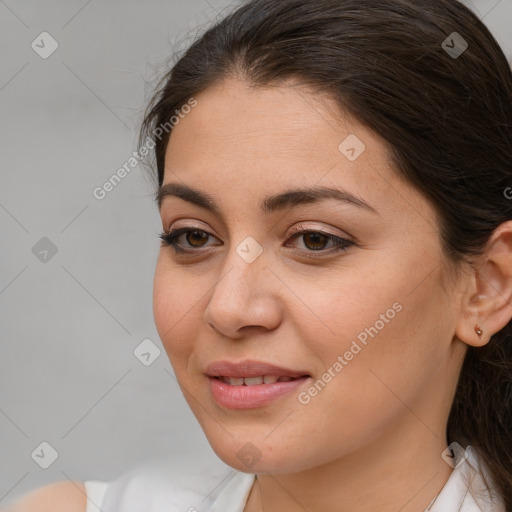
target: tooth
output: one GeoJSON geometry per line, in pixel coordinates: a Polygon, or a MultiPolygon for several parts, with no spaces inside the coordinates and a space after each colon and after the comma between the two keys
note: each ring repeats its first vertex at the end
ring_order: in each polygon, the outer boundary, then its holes
{"type": "Polygon", "coordinates": [[[258,385],[263,383],[263,377],[261,376],[257,377],[253,377],[249,378],[247,377],[243,379],[246,385],[249,386],[254,385],[258,385]]]}
{"type": "Polygon", "coordinates": [[[284,376],[278,377],[274,375],[264,375],[266,376],[248,377],[244,378],[232,377],[219,377],[222,381],[228,384],[236,386],[247,385],[247,386],[265,384],[272,384],[278,382],[288,382],[295,379],[289,376],[284,376]]]}

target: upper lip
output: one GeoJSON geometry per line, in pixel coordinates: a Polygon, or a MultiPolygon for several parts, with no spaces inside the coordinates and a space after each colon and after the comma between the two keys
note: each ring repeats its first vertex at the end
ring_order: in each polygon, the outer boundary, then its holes
{"type": "Polygon", "coordinates": [[[305,376],[309,376],[308,372],[304,371],[280,367],[272,364],[254,360],[246,360],[238,362],[225,361],[217,361],[208,365],[205,373],[211,377],[255,377],[268,375],[272,375],[280,377],[285,376],[289,376],[295,378],[305,376]]]}

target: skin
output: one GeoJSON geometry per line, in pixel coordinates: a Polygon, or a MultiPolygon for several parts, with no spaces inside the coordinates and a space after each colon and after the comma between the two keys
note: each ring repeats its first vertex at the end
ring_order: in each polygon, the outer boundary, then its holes
{"type": "Polygon", "coordinates": [[[464,268],[454,279],[440,245],[437,213],[419,192],[401,180],[392,167],[384,140],[353,119],[341,115],[329,98],[291,83],[269,88],[251,88],[242,78],[232,77],[196,95],[198,105],[174,127],[166,152],[164,183],[184,183],[212,196],[220,207],[226,222],[207,210],[176,197],[165,197],[160,208],[163,230],[186,226],[206,231],[210,236],[202,241],[183,234],[178,243],[196,253],[183,257],[167,246],[161,247],[154,277],[153,307],[155,324],[186,399],[217,455],[232,468],[258,475],[243,512],[383,511],[422,512],[445,484],[452,470],[440,456],[448,444],[444,432],[466,346],[483,344],[511,319],[511,225],[505,223],[478,264],[479,275],[464,268]],[[212,361],[254,359],[306,371],[317,381],[350,347],[357,335],[372,325],[398,301],[402,308],[308,404],[299,403],[296,391],[264,407],[248,410],[229,410],[218,406],[210,393],[205,368],[212,361]],[[331,199],[270,214],[261,214],[258,205],[265,196],[296,187],[316,185],[344,188],[370,204],[378,214],[331,199]],[[356,242],[345,251],[334,253],[329,239],[311,240],[306,235],[290,236],[290,229],[300,224],[307,230],[337,235],[356,242]],[[355,134],[367,147],[355,161],[348,160],[337,147],[349,134],[355,134]],[[254,262],[248,264],[235,250],[250,235],[264,250],[254,262]],[[250,468],[236,455],[247,442],[254,444],[261,458],[250,468]],[[485,332],[480,339],[473,329],[477,322],[485,332]]]}
{"type": "Polygon", "coordinates": [[[53,483],[32,491],[24,496],[19,500],[6,508],[0,508],[0,512],[54,512],[60,510],[64,510],[67,512],[85,512],[88,503],[84,484],[76,481],[61,481],[53,483]]]}

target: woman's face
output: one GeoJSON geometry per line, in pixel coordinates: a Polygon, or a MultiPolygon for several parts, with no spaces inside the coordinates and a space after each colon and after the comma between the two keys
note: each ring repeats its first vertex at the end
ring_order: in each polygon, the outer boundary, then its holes
{"type": "Polygon", "coordinates": [[[196,96],[197,105],[174,127],[166,153],[164,183],[188,187],[214,200],[218,212],[171,194],[162,197],[161,215],[164,231],[187,227],[193,231],[174,240],[185,252],[175,252],[172,246],[161,246],[154,281],[154,315],[156,326],[185,397],[217,455],[228,464],[245,472],[287,473],[312,468],[352,454],[370,458],[381,446],[412,442],[445,447],[445,425],[463,354],[463,342],[453,340],[460,298],[453,286],[442,286],[446,263],[442,256],[434,210],[418,192],[399,179],[391,167],[384,142],[361,124],[332,115],[336,107],[325,98],[291,85],[268,88],[249,88],[246,83],[233,78],[196,96]],[[221,361],[255,363],[231,373],[236,378],[228,383],[211,376],[209,365],[221,361]],[[312,200],[305,194],[262,202],[293,189],[331,188],[347,194],[312,200]],[[242,381],[238,372],[250,376],[274,375],[271,379],[242,381]],[[298,379],[270,383],[280,375],[291,377],[292,369],[298,379]],[[279,366],[279,370],[258,367],[256,362],[279,366]],[[309,232],[296,235],[293,230],[299,228],[309,232]],[[346,239],[341,244],[327,235],[346,239]]]}

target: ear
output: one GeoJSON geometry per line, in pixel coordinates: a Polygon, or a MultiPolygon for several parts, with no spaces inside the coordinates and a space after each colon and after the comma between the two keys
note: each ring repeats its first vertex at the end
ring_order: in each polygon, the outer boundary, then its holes
{"type": "Polygon", "coordinates": [[[484,253],[479,257],[475,275],[471,277],[470,285],[467,293],[464,297],[459,319],[457,323],[455,334],[457,338],[471,346],[482,346],[489,342],[491,336],[507,325],[512,317],[512,221],[506,221],[496,228],[486,245],[484,253]],[[483,331],[480,337],[475,330],[476,324],[483,331]]]}

